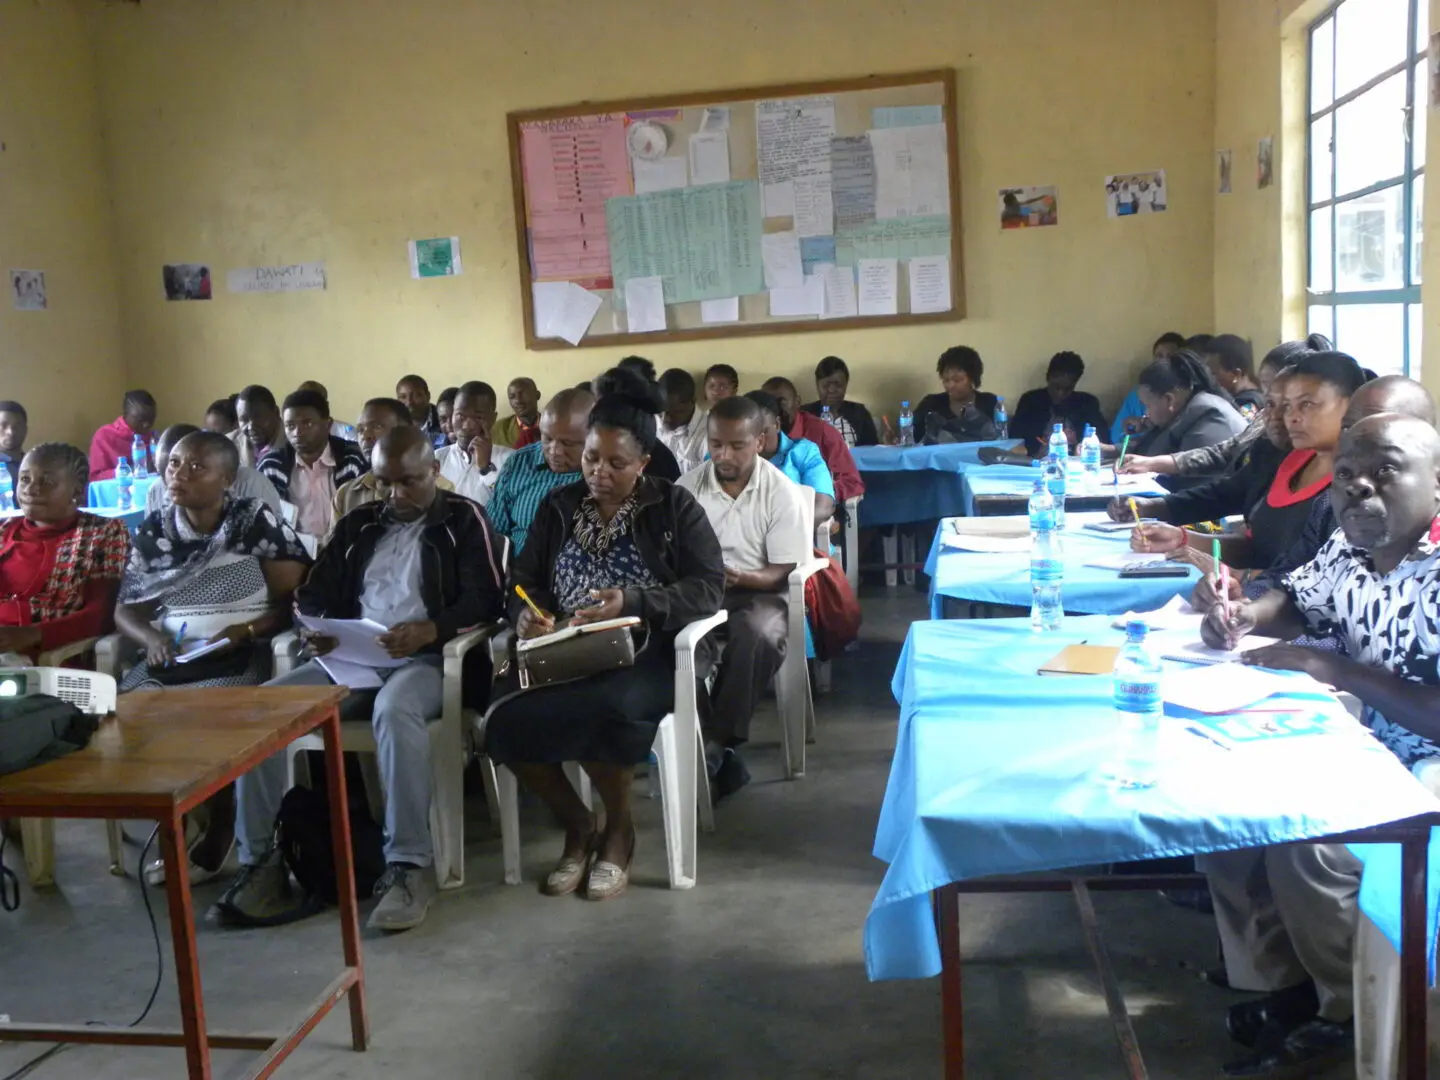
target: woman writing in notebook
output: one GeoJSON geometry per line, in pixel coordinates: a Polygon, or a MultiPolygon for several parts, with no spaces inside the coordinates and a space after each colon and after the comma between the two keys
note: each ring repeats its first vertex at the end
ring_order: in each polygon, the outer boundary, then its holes
{"type": "Polygon", "coordinates": [[[506,765],[566,826],[563,854],[540,891],[556,897],[584,888],[586,899],[605,900],[625,891],[635,844],[630,797],[635,765],[647,760],[659,723],[674,708],[674,637],[688,624],[720,610],[725,574],[719,543],[702,508],[686,490],[644,474],[657,435],[648,387],[632,372],[613,368],[594,382],[598,399],[591,412],[582,462],[583,481],[553,491],[541,502],[526,544],[511,567],[511,617],[520,639],[536,639],[566,624],[584,624],[628,616],[637,617],[635,665],[508,695],[494,704],[484,727],[485,751],[494,763],[506,765]],[[592,780],[605,806],[604,829],[567,780],[561,764],[578,761],[592,780]]]}

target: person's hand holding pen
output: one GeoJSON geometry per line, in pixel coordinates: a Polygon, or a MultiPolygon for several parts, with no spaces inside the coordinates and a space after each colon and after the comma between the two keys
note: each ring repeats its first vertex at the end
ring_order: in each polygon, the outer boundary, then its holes
{"type": "Polygon", "coordinates": [[[1168,524],[1156,523],[1149,525],[1143,524],[1140,510],[1133,496],[1127,503],[1136,526],[1131,535],[1131,548],[1137,552],[1154,553],[1166,553],[1178,550],[1185,546],[1185,534],[1183,529],[1168,524]]]}
{"type": "Polygon", "coordinates": [[[520,585],[515,585],[516,596],[526,604],[526,608],[520,613],[515,627],[517,636],[523,640],[539,637],[552,632],[556,629],[555,617],[539,608],[520,585]]]}
{"type": "Polygon", "coordinates": [[[179,653],[181,643],[188,628],[188,622],[182,622],[180,628],[173,636],[162,629],[154,628],[146,635],[145,646],[147,664],[151,667],[166,667],[173,664],[175,656],[179,653]]]}
{"type": "Polygon", "coordinates": [[[577,609],[572,616],[572,624],[581,625],[620,617],[623,611],[624,599],[623,589],[590,590],[590,596],[593,602],[589,607],[577,609]]]}

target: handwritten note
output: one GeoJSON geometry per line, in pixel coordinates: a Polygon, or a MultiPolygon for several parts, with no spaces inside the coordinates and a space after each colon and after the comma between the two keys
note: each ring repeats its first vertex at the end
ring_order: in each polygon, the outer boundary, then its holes
{"type": "Polygon", "coordinates": [[[949,214],[948,162],[945,124],[876,129],[868,133],[874,155],[876,183],[875,217],[879,219],[903,218],[949,214]]]}
{"type": "Polygon", "coordinates": [[[763,235],[761,241],[765,288],[769,289],[798,288],[804,286],[804,278],[799,239],[794,230],[763,235]]]}
{"type": "Polygon", "coordinates": [[[857,299],[854,268],[831,265],[826,265],[816,270],[824,282],[825,300],[824,318],[853,317],[859,313],[857,299]]]}
{"type": "Polygon", "coordinates": [[[795,230],[800,237],[828,236],[834,232],[834,215],[831,188],[831,175],[796,178],[794,182],[794,220],[795,230]]]}
{"type": "Polygon", "coordinates": [[[861,259],[858,265],[858,313],[863,316],[895,315],[898,310],[898,285],[897,260],[887,259],[861,259]]]}
{"type": "Polygon", "coordinates": [[[829,175],[831,143],[835,133],[835,109],[833,96],[822,95],[814,97],[756,101],[757,154],[760,180],[764,196],[764,212],[767,217],[792,216],[796,210],[796,180],[829,175]]]}
{"type": "Polygon", "coordinates": [[[631,278],[625,284],[625,307],[629,333],[642,333],[662,331],[666,329],[666,312],[663,295],[663,279],[659,277],[631,278]]]}
{"type": "Polygon", "coordinates": [[[703,131],[689,136],[688,149],[691,181],[697,185],[727,182],[731,179],[728,132],[723,130],[710,132],[703,131]]]}
{"type": "Polygon", "coordinates": [[[875,159],[869,138],[865,136],[837,137],[832,140],[832,170],[831,185],[836,229],[851,228],[875,221],[875,159]]]}
{"type": "Polygon", "coordinates": [[[327,289],[326,264],[322,261],[273,267],[238,268],[229,270],[227,276],[227,290],[232,293],[272,293],[327,289]]]}
{"type": "Polygon", "coordinates": [[[924,256],[910,259],[908,265],[910,309],[912,314],[924,314],[951,311],[952,304],[950,271],[950,262],[948,256],[924,256]]]}

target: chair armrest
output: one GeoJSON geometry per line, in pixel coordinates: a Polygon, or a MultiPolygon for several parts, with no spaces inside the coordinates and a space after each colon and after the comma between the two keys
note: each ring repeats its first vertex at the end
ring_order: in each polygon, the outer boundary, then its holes
{"type": "Polygon", "coordinates": [[[865,495],[861,494],[849,498],[844,501],[844,505],[847,512],[852,515],[855,514],[861,501],[862,501],[865,495]]]}
{"type": "Polygon", "coordinates": [[[728,619],[728,610],[723,609],[710,616],[689,623],[676,637],[674,647],[677,657],[682,653],[688,654],[692,659],[691,665],[693,668],[693,655],[701,639],[713,629],[725,623],[728,619]]]}
{"type": "Polygon", "coordinates": [[[504,628],[504,623],[488,624],[458,635],[449,641],[443,648],[443,655],[446,660],[461,659],[476,645],[489,640],[504,628]]]}
{"type": "Polygon", "coordinates": [[[789,576],[789,585],[792,590],[798,586],[802,588],[805,582],[816,573],[830,566],[830,560],[812,557],[799,563],[789,576]]]}
{"type": "Polygon", "coordinates": [[[103,636],[95,644],[96,663],[95,671],[113,676],[118,682],[124,672],[125,658],[138,653],[139,646],[119,633],[103,636]]]}
{"type": "Polygon", "coordinates": [[[100,639],[92,637],[69,643],[39,654],[36,661],[36,667],[57,667],[62,665],[65,661],[90,651],[95,647],[100,639]]]}

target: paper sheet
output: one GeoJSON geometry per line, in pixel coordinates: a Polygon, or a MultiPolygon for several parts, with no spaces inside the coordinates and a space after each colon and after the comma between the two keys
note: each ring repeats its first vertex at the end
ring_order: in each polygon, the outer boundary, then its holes
{"type": "Polygon", "coordinates": [[[869,136],[875,158],[876,184],[875,215],[877,219],[906,218],[949,214],[948,162],[945,124],[871,130],[869,136]]]}
{"type": "Polygon", "coordinates": [[[1122,570],[1137,566],[1153,566],[1164,565],[1167,561],[1165,556],[1152,553],[1127,551],[1098,557],[1086,561],[1083,565],[1092,568],[1115,570],[1122,570]]]}
{"type": "Polygon", "coordinates": [[[917,314],[944,312],[951,310],[951,288],[949,258],[945,256],[923,256],[910,259],[908,263],[910,313],[917,314]]]}
{"type": "Polygon", "coordinates": [[[730,297],[718,299],[701,301],[701,311],[702,323],[707,324],[733,323],[739,321],[739,297],[730,297]]]}
{"type": "Polygon", "coordinates": [[[534,333],[538,338],[551,338],[560,336],[555,328],[558,315],[563,312],[572,283],[563,281],[557,282],[536,282],[532,284],[532,303],[534,319],[534,333]]]}
{"type": "Polygon", "coordinates": [[[872,127],[879,129],[939,125],[943,118],[942,105],[921,105],[919,106],[881,106],[872,109],[872,127]]]}
{"type": "Polygon", "coordinates": [[[663,295],[663,279],[659,277],[647,277],[629,279],[625,285],[625,304],[628,332],[633,333],[642,333],[662,331],[666,329],[666,312],[663,295]]]}
{"type": "Polygon", "coordinates": [[[879,220],[853,227],[837,228],[836,241],[836,262],[841,265],[854,265],[860,258],[886,258],[909,259],[923,256],[942,255],[949,256],[951,249],[951,221],[948,215],[933,215],[918,218],[879,220]]]}
{"type": "Polygon", "coordinates": [[[832,141],[832,165],[831,186],[836,228],[851,228],[875,221],[875,162],[873,149],[867,136],[836,137],[832,141]]]}
{"type": "Polygon", "coordinates": [[[296,619],[301,626],[318,634],[336,639],[337,645],[327,656],[337,660],[373,667],[390,668],[404,665],[408,660],[392,658],[378,643],[378,637],[388,632],[386,627],[367,619],[328,619],[297,614],[296,619]]]}
{"type": "Polygon", "coordinates": [[[570,281],[565,297],[564,305],[553,316],[552,328],[555,336],[567,341],[570,345],[578,345],[587,332],[602,303],[601,297],[570,281]]]}
{"type": "Polygon", "coordinates": [[[858,311],[861,316],[895,315],[898,311],[898,284],[897,261],[893,259],[861,259],[858,265],[858,311]]]}
{"type": "Polygon", "coordinates": [[[772,290],[804,287],[803,266],[801,256],[799,238],[794,229],[783,232],[766,234],[761,237],[761,245],[765,287],[772,290]]]}
{"type": "Polygon", "coordinates": [[[777,317],[794,317],[819,316],[823,314],[825,301],[824,281],[816,274],[804,277],[802,286],[795,288],[776,288],[770,290],[770,315],[777,317]]]}
{"type": "MultiPolygon", "coordinates": [[[[1219,666],[1166,673],[1162,681],[1162,697],[1166,703],[1208,714],[1235,712],[1253,706],[1276,694],[1322,692],[1326,688],[1309,676],[1276,673],[1237,663],[1230,663],[1219,666]]],[[[1304,707],[1296,703],[1297,710],[1304,707]]]]}
{"type": "Polygon", "coordinates": [[[691,135],[688,142],[689,170],[692,184],[698,185],[727,182],[731,180],[728,134],[727,130],[707,131],[703,130],[691,135]]]}
{"type": "Polygon", "coordinates": [[[755,102],[756,117],[757,156],[760,181],[764,190],[764,212],[766,217],[794,216],[799,196],[795,183],[801,177],[829,176],[831,171],[831,142],[835,133],[835,109],[833,96],[822,95],[808,98],[768,100],[755,102]]]}
{"type": "Polygon", "coordinates": [[[826,264],[816,269],[824,284],[825,301],[824,318],[840,318],[853,317],[859,313],[856,289],[854,268],[826,264]]]}
{"type": "Polygon", "coordinates": [[[689,185],[689,174],[685,157],[666,157],[653,161],[636,158],[632,160],[635,193],[640,194],[685,188],[689,185]]]}
{"type": "Polygon", "coordinates": [[[821,176],[803,177],[794,180],[794,221],[796,233],[802,238],[828,236],[834,232],[834,214],[830,174],[821,176]]]}
{"type": "Polygon", "coordinates": [[[814,273],[821,264],[836,264],[836,244],[834,236],[818,236],[816,237],[801,237],[800,244],[802,264],[804,273],[814,273]]]}
{"type": "Polygon", "coordinates": [[[1234,650],[1216,649],[1204,644],[1197,632],[1174,633],[1162,636],[1157,644],[1163,658],[1181,662],[1202,664],[1211,666],[1236,662],[1246,652],[1276,644],[1279,639],[1251,635],[1242,639],[1234,650]]]}
{"type": "Polygon", "coordinates": [[[220,641],[198,644],[186,652],[176,655],[174,659],[175,663],[182,664],[191,662],[226,648],[232,643],[226,639],[220,641]]]}
{"type": "Polygon", "coordinates": [[[336,684],[355,690],[376,689],[382,685],[382,681],[377,671],[371,667],[338,659],[333,656],[317,657],[319,664],[336,684]]]}
{"type": "Polygon", "coordinates": [[[536,280],[573,280],[595,288],[609,288],[611,260],[605,206],[607,199],[630,194],[632,187],[624,114],[616,113],[531,122],[521,125],[521,151],[532,274],[536,280]]]}
{"type": "Polygon", "coordinates": [[[730,108],[726,106],[706,107],[703,112],[699,131],[703,133],[728,132],[730,125],[730,108]]]}
{"type": "Polygon", "coordinates": [[[320,261],[285,266],[240,268],[231,269],[227,273],[227,291],[234,293],[272,293],[327,289],[326,262],[320,261]]]}
{"type": "Polygon", "coordinates": [[[463,272],[459,236],[444,237],[413,240],[407,242],[410,269],[412,278],[419,279],[458,275],[463,272]]]}
{"type": "MultiPolygon", "coordinates": [[[[1127,612],[1113,620],[1112,626],[1118,629],[1125,629],[1129,621],[1137,619],[1145,622],[1151,634],[1161,634],[1168,631],[1183,631],[1187,636],[1187,640],[1198,640],[1203,615],[1195,610],[1183,596],[1175,596],[1161,608],[1147,612],[1127,612]]],[[[1163,646],[1164,638],[1159,638],[1163,646]]]]}
{"type": "Polygon", "coordinates": [[[943,549],[979,553],[1004,553],[1029,552],[1031,545],[1030,536],[1017,537],[962,534],[945,531],[941,535],[941,545],[943,549]]]}

